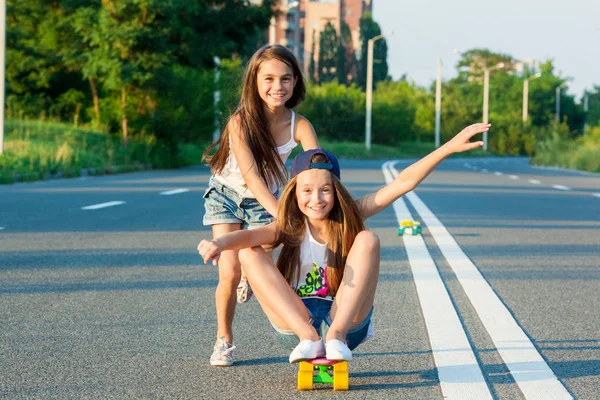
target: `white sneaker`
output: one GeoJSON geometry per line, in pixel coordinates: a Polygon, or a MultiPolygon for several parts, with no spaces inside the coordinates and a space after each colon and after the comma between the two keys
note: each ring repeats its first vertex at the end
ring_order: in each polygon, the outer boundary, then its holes
{"type": "Polygon", "coordinates": [[[289,362],[292,363],[308,360],[325,356],[325,348],[322,340],[314,341],[308,340],[304,340],[299,343],[292,352],[289,357],[289,362]]]}
{"type": "Polygon", "coordinates": [[[352,358],[352,352],[345,343],[339,340],[333,339],[335,340],[330,340],[325,344],[326,354],[326,358],[329,360],[350,361],[352,358]]]}
{"type": "Polygon", "coordinates": [[[234,363],[233,352],[235,346],[230,343],[226,341],[224,335],[217,340],[215,344],[213,353],[210,359],[210,364],[213,366],[230,366],[234,363]]]}

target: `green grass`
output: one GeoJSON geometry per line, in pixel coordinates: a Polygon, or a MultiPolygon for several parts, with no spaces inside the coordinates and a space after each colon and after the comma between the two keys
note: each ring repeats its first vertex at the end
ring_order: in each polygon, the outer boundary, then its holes
{"type": "Polygon", "coordinates": [[[93,174],[102,174],[125,170],[141,169],[150,162],[150,153],[153,143],[149,138],[132,138],[126,147],[121,143],[120,139],[103,132],[79,128],[66,124],[44,121],[10,120],[5,123],[5,135],[4,152],[0,159],[0,183],[10,183],[16,181],[31,181],[45,179],[51,177],[67,177],[78,176],[83,168],[93,174]]]}

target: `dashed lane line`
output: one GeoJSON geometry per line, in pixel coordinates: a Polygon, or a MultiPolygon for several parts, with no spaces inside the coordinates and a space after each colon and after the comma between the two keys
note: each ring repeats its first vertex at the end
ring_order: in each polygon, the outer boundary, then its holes
{"type": "Polygon", "coordinates": [[[102,203],[83,207],[80,209],[85,210],[94,210],[109,207],[125,204],[125,201],[112,201],[110,202],[102,203]]]}
{"type": "Polygon", "coordinates": [[[181,189],[176,189],[168,191],[160,192],[160,195],[172,195],[187,192],[191,190],[187,188],[179,188],[181,189]]]}
{"type": "Polygon", "coordinates": [[[559,190],[563,190],[567,191],[571,190],[571,188],[563,185],[552,185],[552,187],[559,190]]]}
{"type": "MultiPolygon", "coordinates": [[[[404,242],[427,330],[433,356],[435,362],[442,393],[445,399],[493,399],[466,334],[440,275],[421,235],[412,236],[403,236],[404,242]]],[[[413,218],[404,201],[401,197],[392,204],[400,226],[401,220],[412,220],[413,218]]],[[[397,170],[390,168],[392,162],[387,162],[381,167],[387,184],[393,180],[392,169],[397,176],[397,170]]]]}
{"type": "Polygon", "coordinates": [[[413,191],[405,195],[417,211],[464,290],[500,355],[521,391],[526,399],[564,400],[573,398],[558,379],[537,350],[529,338],[480,272],[476,266],[465,254],[444,226],[413,191]]]}

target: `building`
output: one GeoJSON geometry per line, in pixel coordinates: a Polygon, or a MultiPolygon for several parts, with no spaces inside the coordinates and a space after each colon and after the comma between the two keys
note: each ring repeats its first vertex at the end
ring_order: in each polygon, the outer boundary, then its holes
{"type": "Polygon", "coordinates": [[[272,19],[268,35],[268,43],[278,43],[286,46],[293,51],[306,74],[309,67],[313,42],[315,40],[315,62],[318,66],[319,43],[320,33],[330,21],[339,35],[341,31],[341,21],[345,22],[349,27],[355,52],[360,56],[360,19],[364,13],[368,11],[372,12],[372,0],[281,0],[279,7],[280,14],[272,19]]]}

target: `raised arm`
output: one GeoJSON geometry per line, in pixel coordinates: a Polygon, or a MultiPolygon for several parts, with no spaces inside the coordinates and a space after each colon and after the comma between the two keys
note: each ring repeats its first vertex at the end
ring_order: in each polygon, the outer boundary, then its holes
{"type": "Polygon", "coordinates": [[[237,250],[251,247],[267,245],[274,243],[277,237],[277,222],[251,230],[240,230],[229,233],[209,241],[207,240],[202,240],[197,247],[199,253],[202,257],[205,264],[212,260],[213,265],[217,265],[221,251],[230,250],[237,250]]]}
{"type": "Polygon", "coordinates": [[[491,124],[478,123],[466,127],[462,131],[449,141],[428,155],[406,168],[390,183],[381,188],[377,192],[366,195],[357,200],[357,204],[364,219],[371,217],[384,209],[404,194],[412,190],[439,165],[440,162],[453,153],[458,153],[477,148],[482,146],[483,142],[479,141],[470,143],[470,140],[473,136],[488,130],[491,124]]]}
{"type": "Polygon", "coordinates": [[[259,203],[273,216],[277,215],[277,200],[259,174],[256,165],[255,160],[250,149],[242,137],[237,118],[233,118],[229,121],[229,125],[232,149],[237,162],[246,184],[259,203]]]}

